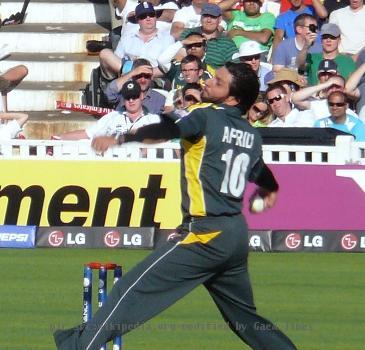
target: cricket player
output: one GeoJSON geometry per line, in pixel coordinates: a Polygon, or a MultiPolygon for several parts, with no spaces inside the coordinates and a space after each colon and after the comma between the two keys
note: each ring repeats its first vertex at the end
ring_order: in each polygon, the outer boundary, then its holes
{"type": "Polygon", "coordinates": [[[161,123],[142,127],[133,134],[122,135],[118,138],[103,136],[94,139],[92,143],[97,152],[103,152],[109,147],[133,141],[145,141],[180,138],[182,147],[181,179],[183,222],[169,238],[165,245],[153,252],[115,284],[106,302],[87,324],[71,329],[55,332],[54,337],[59,350],[96,350],[119,334],[124,334],[155,316],[201,284],[206,287],[225,320],[236,334],[253,349],[288,350],[296,349],[295,345],[273,324],[256,313],[247,266],[248,248],[247,224],[241,212],[242,200],[247,180],[256,183],[263,194],[266,208],[272,207],[276,200],[278,185],[273,175],[261,158],[262,149],[260,135],[242,117],[255,101],[259,90],[258,78],[249,66],[243,63],[228,63],[217,71],[215,77],[207,81],[202,94],[203,98],[212,103],[197,109],[175,123],[165,118],[161,123]]]}

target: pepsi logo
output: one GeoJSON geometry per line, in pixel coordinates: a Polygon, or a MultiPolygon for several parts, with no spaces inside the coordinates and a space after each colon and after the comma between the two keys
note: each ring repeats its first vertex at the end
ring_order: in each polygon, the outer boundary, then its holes
{"type": "Polygon", "coordinates": [[[119,244],[121,239],[121,235],[119,232],[115,231],[108,231],[104,236],[104,242],[106,246],[111,247],[115,247],[119,244]]]}
{"type": "Polygon", "coordinates": [[[353,234],[347,234],[343,236],[341,240],[341,244],[342,248],[346,250],[350,250],[354,249],[357,245],[358,241],[357,237],[353,234]]]}
{"type": "Polygon", "coordinates": [[[292,233],[288,235],[285,240],[285,245],[290,249],[295,249],[299,247],[301,243],[301,237],[299,233],[292,233]]]}
{"type": "Polygon", "coordinates": [[[64,241],[64,233],[61,231],[53,231],[49,234],[48,239],[48,241],[50,245],[54,247],[58,247],[61,246],[64,241]]]}

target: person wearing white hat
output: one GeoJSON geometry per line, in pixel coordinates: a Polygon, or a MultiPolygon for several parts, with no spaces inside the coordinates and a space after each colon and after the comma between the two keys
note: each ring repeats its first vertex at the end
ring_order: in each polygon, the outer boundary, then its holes
{"type": "Polygon", "coordinates": [[[254,41],[246,41],[241,44],[238,53],[233,54],[232,59],[234,60],[238,60],[251,66],[252,69],[254,70],[258,77],[260,82],[260,91],[264,92],[268,88],[264,80],[265,76],[271,71],[272,67],[270,63],[261,62],[261,55],[267,51],[263,49],[258,42],[254,41]]]}

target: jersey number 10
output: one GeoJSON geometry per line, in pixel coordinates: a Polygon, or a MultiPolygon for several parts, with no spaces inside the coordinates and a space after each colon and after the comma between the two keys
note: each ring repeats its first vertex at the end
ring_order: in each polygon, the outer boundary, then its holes
{"type": "Polygon", "coordinates": [[[250,158],[246,153],[241,153],[233,158],[233,149],[229,149],[226,153],[222,154],[221,160],[225,162],[226,166],[224,178],[221,185],[220,192],[231,195],[238,198],[242,196],[246,183],[246,176],[247,168],[249,164],[250,158]]]}

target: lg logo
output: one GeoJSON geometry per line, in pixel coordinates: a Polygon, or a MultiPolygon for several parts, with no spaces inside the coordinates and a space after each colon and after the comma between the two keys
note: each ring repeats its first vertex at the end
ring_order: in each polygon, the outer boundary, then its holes
{"type": "Polygon", "coordinates": [[[111,247],[116,247],[120,243],[121,237],[120,233],[116,231],[110,231],[106,233],[104,237],[104,242],[106,246],[111,247]]]}
{"type": "Polygon", "coordinates": [[[286,237],[285,242],[286,246],[290,249],[295,249],[299,247],[301,243],[301,237],[299,233],[291,233],[286,237]]]}
{"type": "Polygon", "coordinates": [[[341,245],[343,249],[347,250],[351,250],[355,248],[358,242],[358,240],[356,236],[352,234],[347,234],[343,236],[341,240],[341,245]]]}
{"type": "Polygon", "coordinates": [[[63,244],[66,239],[66,245],[85,245],[86,239],[86,237],[84,233],[67,233],[66,235],[61,231],[53,231],[48,235],[48,240],[49,244],[53,247],[59,247],[63,244]]]}

